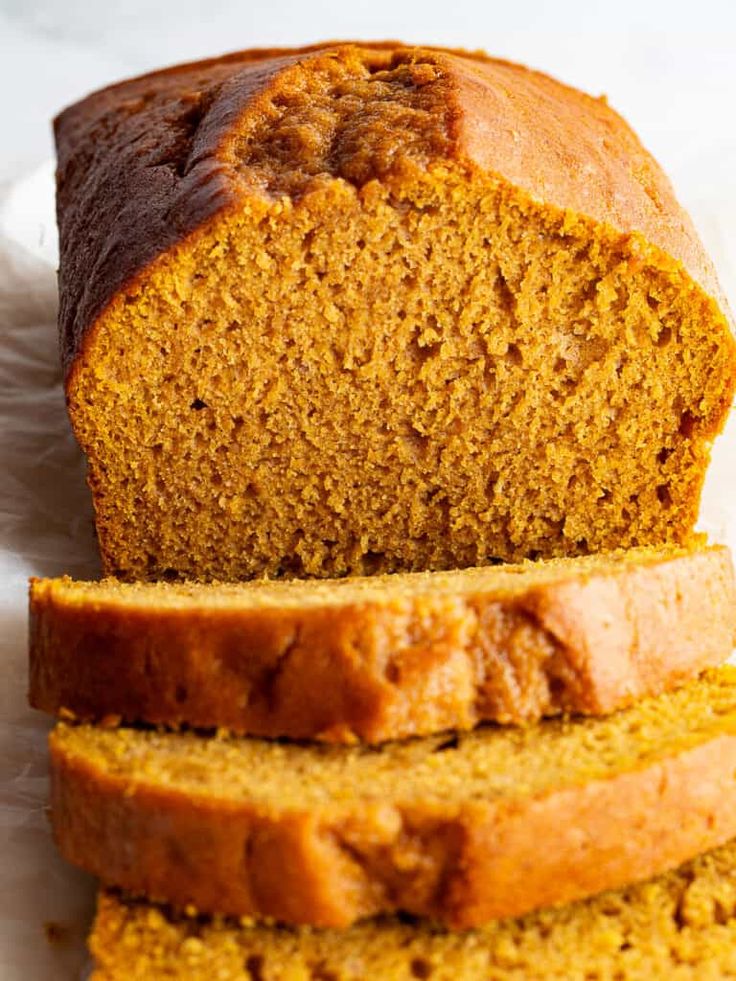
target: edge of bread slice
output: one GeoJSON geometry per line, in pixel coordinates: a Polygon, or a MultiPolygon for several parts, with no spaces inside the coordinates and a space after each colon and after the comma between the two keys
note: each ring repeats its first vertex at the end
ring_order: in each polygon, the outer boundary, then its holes
{"type": "Polygon", "coordinates": [[[112,891],[101,890],[90,945],[97,966],[91,981],[212,981],[364,981],[369,978],[384,981],[529,981],[530,977],[564,981],[614,977],[622,981],[660,978],[675,981],[697,981],[736,976],[736,842],[732,841],[663,876],[586,900],[515,919],[498,921],[482,929],[465,933],[447,932],[426,924],[409,923],[394,919],[367,922],[346,931],[281,928],[225,919],[177,915],[168,909],[126,898],[112,891]]]}
{"type": "Polygon", "coordinates": [[[469,729],[480,721],[527,722],[563,712],[603,715],[648,695],[656,695],[729,657],[736,632],[736,589],[729,550],[718,546],[693,550],[639,549],[609,555],[440,573],[423,573],[327,581],[260,582],[239,584],[165,584],[77,583],[67,579],[32,579],[30,593],[30,701],[36,708],[91,720],[114,716],[128,722],[225,728],[244,735],[374,742],[454,728],[469,729]]]}
{"type": "Polygon", "coordinates": [[[272,917],[283,922],[342,927],[369,915],[403,911],[462,928],[582,897],[660,873],[736,835],[736,668],[724,667],[672,693],[644,701],[606,718],[549,719],[530,728],[484,726],[471,732],[388,743],[380,748],[304,745],[231,737],[59,723],[50,737],[53,827],[62,854],[105,882],[183,908],[190,904],[202,911],[272,917]]]}

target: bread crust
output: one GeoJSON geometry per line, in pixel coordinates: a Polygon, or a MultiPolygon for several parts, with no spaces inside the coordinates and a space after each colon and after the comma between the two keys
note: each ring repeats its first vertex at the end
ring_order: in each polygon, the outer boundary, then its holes
{"type": "Polygon", "coordinates": [[[497,918],[520,915],[537,908],[570,901],[654,876],[730,839],[736,834],[736,733],[728,731],[605,778],[514,799],[465,799],[460,787],[455,801],[414,799],[408,793],[378,802],[360,795],[301,809],[184,794],[142,772],[133,781],[99,767],[84,755],[66,751],[63,724],[51,735],[52,812],[55,837],[63,856],[110,884],[181,908],[192,905],[199,911],[274,918],[283,922],[342,927],[369,915],[399,910],[427,917],[455,928],[469,928],[497,918]]]}
{"type": "MultiPolygon", "coordinates": [[[[244,587],[242,605],[208,603],[208,592],[217,599],[218,586],[206,587],[185,603],[154,603],[167,587],[120,587],[120,602],[92,591],[84,600],[72,580],[32,580],[30,595],[30,702],[36,709],[91,720],[114,716],[129,722],[226,728],[237,733],[269,737],[316,738],[331,742],[375,742],[455,728],[467,729],[482,721],[526,723],[560,712],[606,714],[646,695],[656,695],[725,660],[731,652],[736,624],[736,590],[729,551],[722,546],[689,552],[641,550],[616,562],[584,560],[560,564],[556,578],[539,584],[530,572],[526,589],[505,596],[490,570],[479,580],[472,571],[450,581],[435,575],[436,590],[402,591],[399,580],[382,579],[366,601],[340,601],[339,583],[332,586],[332,605],[252,605],[258,587],[244,587]]],[[[278,584],[266,584],[267,591],[278,594],[278,584]]],[[[313,587],[328,592],[329,583],[313,587]]]]}

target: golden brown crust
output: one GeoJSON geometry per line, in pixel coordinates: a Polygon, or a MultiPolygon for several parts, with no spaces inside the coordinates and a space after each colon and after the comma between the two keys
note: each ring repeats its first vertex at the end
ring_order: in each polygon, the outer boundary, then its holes
{"type": "MultiPolygon", "coordinates": [[[[55,714],[65,710],[84,720],[116,716],[128,721],[224,728],[259,736],[374,742],[454,728],[470,728],[479,721],[528,722],[563,711],[602,714],[665,690],[726,659],[732,650],[736,610],[733,571],[727,548],[715,547],[692,552],[635,552],[618,562],[586,560],[559,564],[556,576],[539,584],[530,571],[526,588],[504,596],[504,575],[436,577],[437,589],[411,593],[410,580],[383,580],[368,600],[341,600],[337,583],[331,605],[258,605],[257,587],[243,587],[240,609],[236,594],[218,604],[218,586],[210,586],[175,605],[165,602],[166,586],[120,588],[120,593],[83,592],[69,580],[32,580],[30,602],[30,699],[32,706],[55,714]]],[[[263,592],[278,594],[279,584],[269,584],[263,592]]],[[[325,582],[313,591],[331,589],[325,582]]]]}
{"type": "Polygon", "coordinates": [[[411,795],[411,774],[406,777],[407,789],[379,801],[357,787],[354,796],[303,806],[187,793],[154,773],[140,772],[134,777],[112,771],[68,746],[63,725],[51,737],[53,824],[58,845],[65,857],[111,884],[182,908],[191,903],[197,910],[272,917],[280,921],[342,927],[372,914],[402,910],[461,928],[598,893],[658,874],[736,835],[736,736],[724,721],[723,731],[697,743],[687,742],[656,758],[627,764],[607,776],[527,795],[465,797],[461,785],[453,798],[411,795]]]}
{"type": "Polygon", "coordinates": [[[626,235],[638,235],[684,266],[703,290],[723,303],[711,265],[685,212],[678,206],[667,179],[627,125],[603,100],[596,100],[535,71],[503,61],[430,47],[410,48],[396,42],[366,43],[333,42],[308,48],[247,51],[157,72],[104,89],[65,110],[55,121],[58,156],[58,214],[60,229],[60,330],[67,373],[81,353],[83,341],[112,297],[165,251],[218,214],[255,195],[254,188],[242,178],[232,152],[244,116],[266,116],[269,99],[279,94],[279,77],[298,61],[357,58],[379,65],[402,60],[435,63],[446,78],[447,141],[433,158],[487,170],[551,207],[586,215],[626,235]]]}

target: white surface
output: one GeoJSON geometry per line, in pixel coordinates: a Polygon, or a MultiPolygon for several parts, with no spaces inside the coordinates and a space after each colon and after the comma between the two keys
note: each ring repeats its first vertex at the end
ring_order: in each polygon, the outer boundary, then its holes
{"type": "MultiPolygon", "coordinates": [[[[608,0],[494,3],[375,0],[368,4],[313,0],[272,0],[267,4],[187,0],[135,0],[121,5],[97,0],[0,0],[0,85],[4,94],[0,179],[21,175],[22,182],[0,192],[0,525],[0,654],[3,670],[0,700],[0,980],[5,981],[62,981],[77,977],[84,960],[82,941],[91,893],[89,882],[56,859],[45,820],[45,720],[25,708],[26,577],[31,574],[97,575],[90,509],[78,452],[68,432],[57,361],[51,163],[28,175],[51,154],[49,115],[94,87],[150,67],[246,46],[308,42],[328,37],[397,37],[477,47],[540,67],[594,92],[607,92],[613,105],[624,112],[673,177],[681,200],[691,209],[733,301],[736,295],[736,137],[731,117],[736,99],[736,4],[714,2],[618,2],[614,22],[608,0]],[[42,926],[52,920],[67,930],[66,940],[56,947],[46,943],[42,926]]],[[[704,496],[703,525],[717,537],[736,545],[736,416],[716,449],[704,496]]]]}
{"type": "MultiPolygon", "coordinates": [[[[99,575],[92,532],[91,516],[80,457],[66,423],[54,324],[56,303],[54,266],[7,237],[7,220],[16,213],[0,205],[0,461],[3,477],[0,493],[0,652],[3,683],[0,688],[0,976],[5,981],[77,978],[84,959],[83,938],[92,889],[86,879],[57,859],[50,838],[44,809],[47,793],[45,739],[47,720],[26,708],[26,581],[30,574],[56,574],[74,570],[77,575],[99,575]],[[64,939],[55,946],[45,941],[44,923],[58,923],[64,939]]],[[[33,180],[13,200],[49,198],[50,167],[33,180]]],[[[36,254],[39,241],[53,242],[55,237],[41,234],[43,228],[53,228],[51,211],[37,216],[36,254]]],[[[23,224],[15,216],[10,229],[23,233],[23,224]]]]}

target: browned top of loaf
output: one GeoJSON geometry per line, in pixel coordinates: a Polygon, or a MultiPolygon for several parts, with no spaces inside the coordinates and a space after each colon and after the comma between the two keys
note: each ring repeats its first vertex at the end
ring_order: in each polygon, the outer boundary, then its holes
{"type": "Polygon", "coordinates": [[[626,123],[601,99],[595,99],[530,69],[486,56],[436,48],[411,48],[397,42],[365,43],[334,42],[300,49],[252,50],[152,73],[102,90],[65,110],[56,120],[61,268],[60,326],[64,364],[68,373],[89,330],[112,297],[160,254],[217,215],[253,195],[302,197],[326,179],[339,178],[361,186],[372,180],[402,183],[402,168],[408,163],[427,168],[445,163],[492,172],[551,207],[585,214],[626,234],[638,233],[682,265],[707,293],[720,296],[715,275],[689,219],[675,199],[669,182],[626,123]],[[406,95],[383,99],[372,90],[365,112],[341,118],[333,103],[324,111],[315,98],[315,112],[335,112],[333,118],[294,118],[288,112],[291,67],[312,60],[329,76],[330,63],[355,67],[356,85],[344,94],[348,102],[367,98],[359,78],[404,66],[406,95]],[[442,78],[442,86],[431,85],[423,95],[423,84],[442,78]]]}

